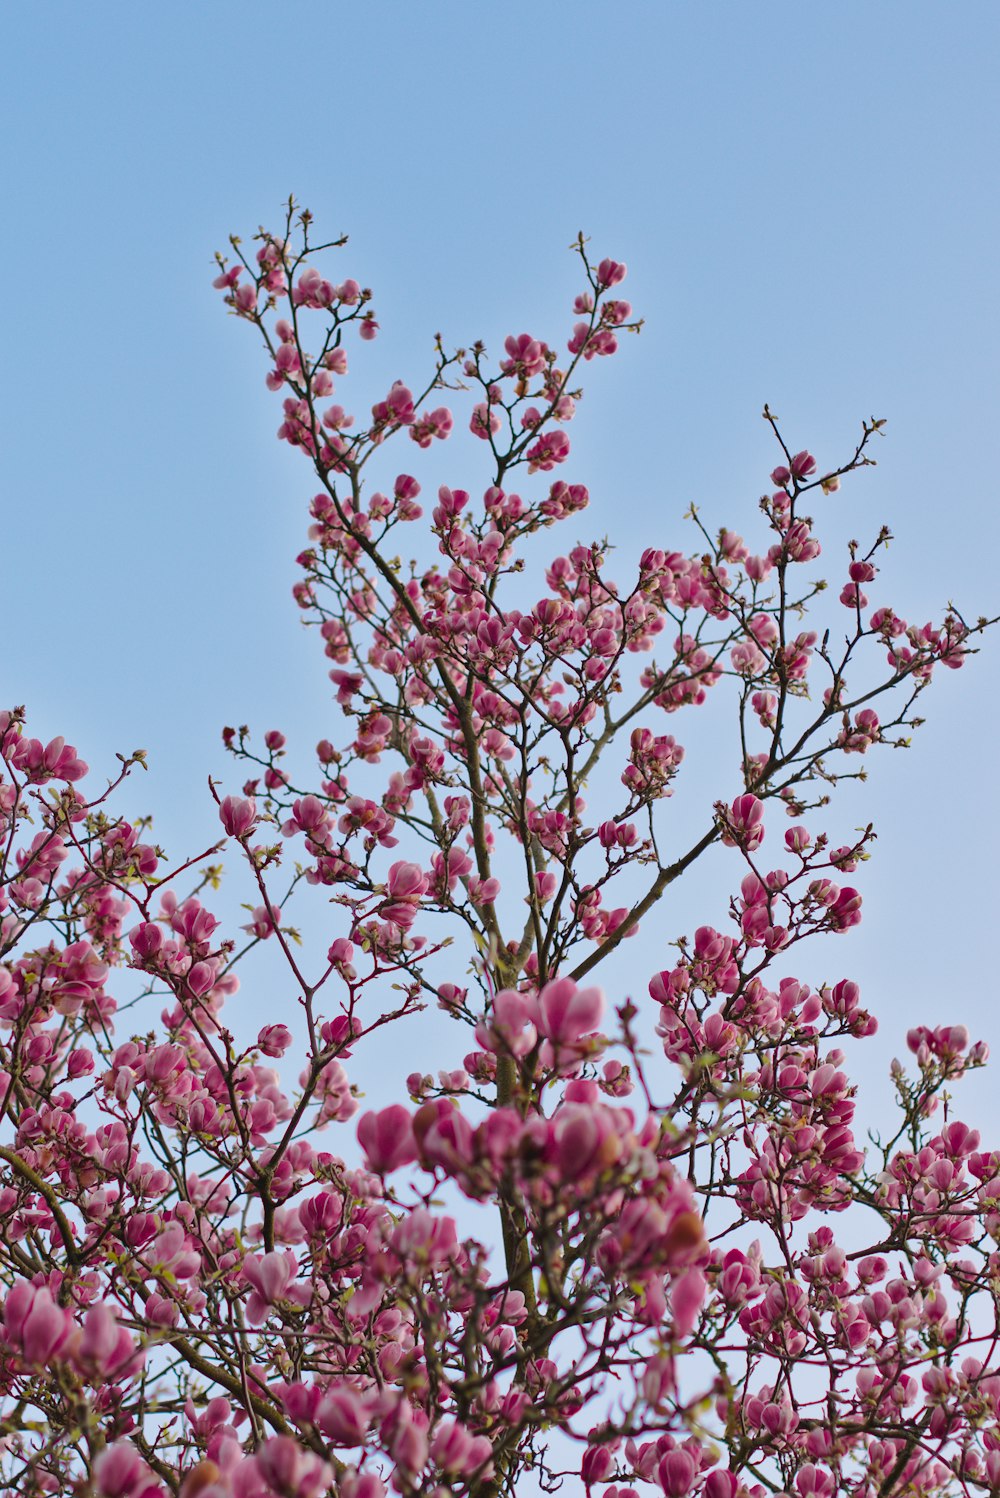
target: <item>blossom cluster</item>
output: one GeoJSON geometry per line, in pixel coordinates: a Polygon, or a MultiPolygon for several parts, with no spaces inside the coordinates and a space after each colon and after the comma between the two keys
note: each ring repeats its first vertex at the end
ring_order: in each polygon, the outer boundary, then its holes
{"type": "Polygon", "coordinates": [[[612,1498],[819,1498],[972,1493],[1000,1488],[1000,1381],[995,1308],[1000,1275],[1000,1155],[940,1103],[987,1052],[959,1022],[909,1032],[910,1069],[894,1062],[899,1131],[872,1145],[859,1127],[850,1051],[877,1029],[855,983],[801,978],[799,943],[844,935],[859,922],[871,827],[838,844],[824,826],[831,789],[866,754],[904,741],[938,666],[961,667],[986,621],[913,625],[870,598],[887,532],[848,553],[836,609],[838,647],[817,617],[819,528],[804,506],[834,502],[843,477],[870,463],[871,421],[848,462],[829,468],[787,444],[765,408],[782,455],[760,506],[759,541],[702,529],[690,552],[647,547],[627,583],[614,581],[605,546],[573,543],[532,572],[533,548],[590,502],[569,466],[583,370],[612,356],[640,323],[620,294],[627,267],[577,246],[580,280],[563,337],[511,332],[496,362],[482,345],[437,357],[427,381],[398,380],[350,413],[339,401],[349,362],[380,331],[369,290],[352,277],[330,279],[308,215],[290,209],[284,228],[220,264],[216,284],[231,312],[262,336],[282,441],[303,454],[315,487],[294,601],[322,644],[334,719],[305,770],[283,731],[224,730],[240,782],[218,791],[210,850],[173,865],[143,823],[114,814],[115,793],[142,753],[96,790],[74,747],[31,738],[23,709],[0,713],[0,1475],[19,1493],[125,1498],[499,1498],[532,1484],[612,1498]],[[679,846],[670,806],[688,771],[680,715],[727,691],[734,720],[731,783],[710,789],[699,836],[679,846]],[[671,951],[646,919],[684,872],[715,844],[729,850],[733,899],[671,951]],[[465,427],[488,468],[480,489],[440,485],[431,504],[406,468],[373,485],[388,442],[423,453],[465,427]],[[438,1017],[453,1045],[435,1074],[401,1074],[396,1102],[363,1106],[364,1065],[390,1066],[389,1037],[438,1017]],[[281,954],[285,1004],[254,1032],[239,985],[259,943],[281,954]],[[249,920],[228,935],[210,900],[223,845],[250,889],[249,920]],[[653,952],[647,998],[629,999],[614,976],[618,945],[641,932],[653,952]],[[322,909],[323,941],[298,943],[289,903],[310,894],[322,909]]]}

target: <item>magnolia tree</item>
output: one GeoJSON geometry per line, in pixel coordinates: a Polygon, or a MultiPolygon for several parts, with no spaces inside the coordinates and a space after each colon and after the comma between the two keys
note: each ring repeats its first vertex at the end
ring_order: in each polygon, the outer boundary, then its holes
{"type": "Polygon", "coordinates": [[[910,1064],[892,1064],[899,1126],[866,1148],[856,1132],[848,1052],[876,1029],[855,982],[810,983],[799,943],[858,923],[862,898],[851,882],[872,837],[827,830],[829,792],[869,751],[903,743],[936,669],[961,667],[985,621],[912,625],[869,595],[888,532],[849,547],[818,625],[815,525],[847,474],[869,464],[874,420],[844,463],[827,469],[773,428],[777,465],[752,527],[761,540],[700,528],[693,553],[650,547],[627,583],[613,581],[601,545],[547,546],[552,527],[575,533],[588,490],[562,476],[583,368],[640,326],[620,291],[626,267],[577,245],[578,286],[568,343],[512,334],[496,362],[482,345],[437,356],[419,394],[399,381],[358,420],[332,399],[355,347],[377,334],[369,291],[325,278],[330,253],[291,204],[283,229],[219,262],[224,303],[263,340],[269,387],[284,401],[279,437],[301,451],[316,491],[294,599],[322,640],[338,705],[309,772],[294,777],[282,733],[226,729],[237,782],[214,790],[225,838],[254,890],[250,925],[225,937],[205,900],[218,850],[169,868],[144,826],[116,816],[113,795],[140,755],[92,790],[75,748],[31,737],[20,708],[0,715],[0,1095],[1,1471],[6,1491],[100,1498],[377,1498],[565,1491],[607,1498],[929,1494],[1000,1490],[1000,1155],[937,1102],[986,1052],[959,1023],[909,1032],[910,1064]],[[717,842],[731,851],[733,899],[674,949],[639,1003],[627,998],[615,955],[689,867],[717,842]],[[680,847],[666,807],[682,762],[679,720],[714,694],[732,707],[731,783],[709,789],[699,834],[680,847]],[[415,478],[367,479],[448,437],[457,418],[481,441],[485,472],[474,492],[442,485],[425,514],[415,478]],[[359,1112],[356,1067],[389,1069],[436,1005],[449,1048],[436,1075],[399,1075],[400,1102],[359,1112]],[[279,950],[286,977],[281,1007],[255,1036],[235,994],[238,962],[261,941],[279,950]],[[286,914],[293,888],[322,908],[322,942],[297,946],[286,914]]]}

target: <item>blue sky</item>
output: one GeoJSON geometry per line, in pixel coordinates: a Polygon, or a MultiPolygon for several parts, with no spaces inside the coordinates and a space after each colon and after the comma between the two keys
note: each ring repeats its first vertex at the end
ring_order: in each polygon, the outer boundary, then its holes
{"type": "MultiPolygon", "coordinates": [[[[178,856],[216,837],[205,776],[232,772],[218,747],[224,722],[281,727],[309,746],[333,723],[324,667],[289,598],[311,487],[305,467],[275,441],[276,407],[249,331],[227,319],[211,286],[213,250],[276,216],[289,191],[315,211],[321,229],[352,234],[339,270],[373,286],[383,331],[353,389],[357,406],[427,367],[434,332],[457,344],[528,328],[555,338],[566,325],[575,282],[567,246],[579,230],[631,266],[627,293],[647,321],[642,337],[593,373],[574,437],[574,473],[593,494],[586,535],[610,533],[627,559],[645,544],[689,545],[681,516],[694,499],[711,524],[747,528],[774,456],[759,411],[768,400],[793,441],[832,463],[851,447],[862,416],[889,418],[879,464],[831,501],[828,533],[841,541],[889,522],[896,535],[880,594],[922,621],[953,597],[973,614],[997,610],[998,523],[992,453],[998,398],[996,6],[989,4],[596,4],[344,4],[152,6],[40,2],[6,10],[0,78],[6,289],[0,403],[0,490],[7,627],[0,662],[0,700],[27,703],[35,733],[65,733],[97,768],[141,744],[153,766],[129,804],[155,814],[158,838],[178,856]]],[[[959,1018],[1000,1046],[994,961],[998,646],[994,639],[968,669],[941,682],[912,753],[872,757],[872,783],[844,809],[843,830],[875,817],[881,834],[876,860],[864,873],[867,923],[802,977],[856,976],[882,1021],[876,1074],[916,1019],[959,1018]]],[[[734,867],[711,868],[663,919],[671,936],[707,919],[721,923],[734,867]]],[[[712,745],[691,739],[685,793],[700,806],[727,792],[712,745]]],[[[650,931],[606,985],[638,993],[667,957],[650,931]]],[[[474,487],[482,477],[461,446],[439,450],[427,480],[474,487]]]]}

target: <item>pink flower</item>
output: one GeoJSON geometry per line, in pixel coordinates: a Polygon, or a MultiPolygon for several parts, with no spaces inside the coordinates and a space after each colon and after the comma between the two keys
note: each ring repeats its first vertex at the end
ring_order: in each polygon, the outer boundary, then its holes
{"type": "Polygon", "coordinates": [[[570,451],[570,442],[568,436],[558,428],[542,435],[538,440],[526,453],[529,473],[549,471],[555,466],[566,460],[570,451]]]}
{"type": "Polygon", "coordinates": [[[301,831],[315,842],[323,842],[329,827],[329,812],[323,801],[315,795],[310,794],[303,797],[295,799],[292,805],[292,816],[281,827],[283,836],[290,837],[301,831]]]}
{"type": "Polygon", "coordinates": [[[44,745],[39,740],[27,737],[15,738],[7,751],[10,762],[25,774],[28,779],[39,784],[55,779],[73,782],[86,775],[88,766],[77,757],[76,749],[59,736],[44,745]]]}
{"type": "Polygon", "coordinates": [[[484,402],[478,404],[474,407],[470,421],[470,431],[478,437],[484,440],[488,440],[490,436],[498,432],[501,426],[501,416],[491,406],[484,402]]]}
{"type": "Polygon", "coordinates": [[[409,1111],[402,1104],[394,1104],[378,1112],[372,1111],[364,1113],[358,1123],[357,1136],[365,1154],[370,1169],[379,1174],[386,1174],[417,1159],[417,1147],[409,1111]]]}
{"type": "Polygon", "coordinates": [[[72,1329],[72,1320],[68,1313],[56,1304],[47,1288],[36,1286],[24,1279],[16,1282],[8,1293],[4,1309],[4,1323],[8,1341],[20,1351],[26,1363],[42,1368],[55,1357],[66,1341],[72,1329]]]}
{"type": "Polygon", "coordinates": [[[747,851],[752,851],[761,845],[766,831],[763,825],[763,803],[754,795],[748,793],[736,798],[733,802],[730,810],[724,814],[724,829],[721,841],[728,846],[738,846],[747,851]]]}
{"type": "Polygon", "coordinates": [[[609,1109],[581,1103],[564,1103],[557,1111],[551,1123],[551,1149],[561,1182],[576,1182],[613,1167],[621,1157],[622,1145],[609,1109]]]}
{"type": "Polygon", "coordinates": [[[627,264],[608,258],[603,258],[597,268],[596,278],[600,287],[609,288],[620,283],[625,279],[627,272],[627,264]]]}
{"type": "MultiPolygon", "coordinates": [[[[317,1455],[307,1450],[293,1436],[274,1436],[266,1440],[257,1449],[253,1458],[261,1476],[268,1485],[268,1490],[283,1494],[295,1494],[297,1498],[317,1498],[328,1491],[333,1478],[332,1468],[317,1455]]],[[[259,1487],[248,1484],[241,1490],[247,1493],[259,1491],[259,1487]]]]}
{"type": "Polygon", "coordinates": [[[270,910],[265,906],[261,905],[254,908],[252,914],[252,920],[241,928],[261,940],[267,939],[278,929],[281,918],[281,908],[273,905],[270,910]]]}
{"type": "Polygon", "coordinates": [[[570,977],[552,981],[544,987],[538,997],[536,1007],[536,1021],[539,1032],[550,1040],[572,1044],[597,1030],[604,1012],[605,1000],[602,990],[595,988],[578,989],[576,984],[570,977]]]}
{"type": "Polygon", "coordinates": [[[264,1055],[275,1058],[284,1054],[292,1042],[292,1035],[288,1028],[282,1023],[265,1025],[258,1033],[257,1043],[264,1055]]]}
{"type": "Polygon", "coordinates": [[[241,838],[251,834],[256,825],[257,815],[256,805],[253,798],[240,798],[229,795],[224,798],[219,809],[220,819],[228,835],[237,838],[241,838]]]}
{"type": "Polygon", "coordinates": [[[330,1438],[334,1445],[348,1448],[364,1444],[371,1419],[371,1404],[359,1390],[343,1384],[336,1384],[329,1389],[323,1398],[316,1413],[315,1423],[330,1438]]]}
{"type": "Polygon", "coordinates": [[[400,1471],[393,1483],[402,1491],[412,1485],[404,1479],[415,1477],[425,1465],[428,1455],[428,1441],[426,1429],[426,1417],[419,1411],[413,1412],[408,1405],[402,1405],[397,1412],[396,1418],[385,1432],[389,1452],[400,1471]]]}
{"type": "Polygon", "coordinates": [[[626,1202],[618,1218],[602,1239],[599,1255],[609,1272],[643,1272],[665,1268],[683,1270],[704,1252],[705,1244],[703,1221],[692,1205],[692,1194],[687,1182],[674,1181],[663,1205],[651,1197],[636,1197],[626,1202]]]}
{"type": "Polygon", "coordinates": [[[94,1463],[94,1475],[97,1493],[103,1498],[153,1498],[164,1491],[132,1445],[124,1441],[119,1441],[103,1449],[94,1463]]]}
{"type": "Polygon", "coordinates": [[[674,1320],[674,1328],[677,1336],[683,1338],[691,1332],[705,1298],[707,1284],[704,1274],[698,1268],[692,1268],[675,1280],[671,1289],[670,1302],[674,1320]]]}
{"type": "Polygon", "coordinates": [[[675,1448],[667,1453],[658,1464],[657,1475],[660,1486],[667,1498],[686,1498],[693,1490],[695,1477],[698,1469],[693,1454],[682,1448],[675,1448]]]}
{"type": "Polygon", "coordinates": [[[433,439],[446,440],[453,428],[453,416],[448,408],[440,407],[430,412],[418,414],[409,429],[410,438],[421,448],[428,448],[433,439]]]}
{"type": "Polygon", "coordinates": [[[386,1498],[386,1488],[380,1477],[372,1471],[349,1473],[342,1479],[339,1489],[340,1498],[386,1498]]]}
{"type": "Polygon", "coordinates": [[[840,891],[834,904],[829,912],[830,925],[837,931],[844,931],[860,923],[862,917],[861,912],[862,898],[858,891],[850,887],[844,887],[840,891]]]}
{"type": "Polygon", "coordinates": [[[76,1359],[88,1372],[109,1380],[122,1378],[127,1368],[134,1373],[143,1365],[144,1353],[137,1351],[131,1333],[118,1322],[114,1309],[107,1303],[98,1303],[91,1306],[85,1315],[82,1335],[76,1350],[76,1359]]]}
{"type": "Polygon", "coordinates": [[[479,1022],[476,1028],[476,1040],[485,1049],[495,1053],[505,1052],[522,1059],[533,1049],[537,1039],[536,1027],[532,1022],[533,1005],[531,1000],[513,990],[502,990],[494,998],[489,1016],[479,1022]]]}
{"type": "Polygon", "coordinates": [[[254,1326],[261,1325],[266,1319],[269,1308],[277,1302],[289,1298],[289,1291],[298,1273],[298,1261],[291,1251],[274,1251],[258,1256],[250,1255],[245,1258],[243,1265],[243,1273],[252,1290],[246,1304],[245,1313],[248,1324],[254,1326]]]}
{"type": "Polygon", "coordinates": [[[412,393],[401,381],[395,381],[385,400],[374,405],[372,409],[373,419],[376,425],[411,425],[414,420],[414,405],[412,393]]]}
{"type": "Polygon", "coordinates": [[[508,358],[499,365],[505,374],[516,375],[522,379],[528,379],[544,371],[546,359],[546,347],[544,343],[534,340],[527,332],[517,336],[508,336],[505,341],[505,348],[508,358]]]}
{"type": "Polygon", "coordinates": [[[439,1098],[420,1107],[413,1119],[412,1126],[421,1162],[426,1169],[440,1168],[450,1175],[462,1175],[474,1156],[474,1139],[471,1123],[448,1098],[439,1098]]]}
{"type": "Polygon", "coordinates": [[[446,1419],[439,1423],[430,1444],[430,1458],[444,1472],[458,1476],[470,1477],[477,1473],[480,1480],[485,1481],[492,1474],[491,1443],[486,1436],[474,1436],[456,1420],[446,1419]]]}
{"type": "Polygon", "coordinates": [[[395,863],[390,867],[388,875],[388,891],[392,899],[401,900],[417,900],[426,891],[428,882],[426,876],[418,865],[401,861],[395,863]]]}
{"type": "Polygon", "coordinates": [[[501,890],[500,881],[493,877],[483,880],[473,874],[468,881],[468,890],[470,898],[473,902],[481,906],[494,903],[501,890]]]}
{"type": "Polygon", "coordinates": [[[159,926],[153,922],[142,922],[129,934],[129,939],[134,951],[137,963],[141,965],[152,960],[160,950],[163,943],[163,934],[159,926]]]}
{"type": "Polygon", "coordinates": [[[387,883],[388,898],[379,908],[383,918],[405,931],[412,925],[418,910],[421,896],[427,891],[429,880],[418,865],[400,861],[390,867],[387,883]]]}
{"type": "Polygon", "coordinates": [[[389,1241],[393,1250],[404,1263],[422,1260],[429,1264],[443,1264],[453,1256],[457,1246],[457,1234],[454,1218],[435,1216],[425,1208],[417,1207],[408,1213],[390,1232],[389,1241]]]}

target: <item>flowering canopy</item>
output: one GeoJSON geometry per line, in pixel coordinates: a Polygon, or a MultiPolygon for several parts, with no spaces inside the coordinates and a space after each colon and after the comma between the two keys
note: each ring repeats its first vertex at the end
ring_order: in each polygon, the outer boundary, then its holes
{"type": "Polygon", "coordinates": [[[217,799],[222,832],[254,886],[245,938],[225,934],[203,899],[215,875],[203,858],[169,868],[145,826],[115,817],[112,795],[142,755],[125,759],[116,782],[93,791],[74,747],[32,739],[21,708],[0,714],[0,1216],[0,1473],[18,1493],[127,1498],[378,1498],[551,1491],[714,1498],[953,1493],[1000,1489],[999,1154],[937,1106],[942,1090],[987,1057],[959,1023],[910,1031],[911,1071],[895,1065],[899,1131],[866,1150],[857,1136],[846,1046],[876,1029],[851,980],[815,986],[787,969],[806,936],[844,933],[862,918],[854,879],[873,830],[840,845],[820,826],[830,790],[868,750],[903,742],[937,667],[960,668],[987,621],[914,625],[868,597],[889,532],[850,547],[833,622],[823,633],[803,622],[823,587],[803,570],[821,550],[807,506],[831,504],[844,476],[870,463],[873,420],[846,462],[828,469],[788,445],[765,407],[781,455],[760,508],[766,545],[700,528],[694,553],[647,548],[627,586],[613,581],[603,546],[576,544],[548,561],[537,602],[515,581],[540,534],[586,509],[587,488],[566,477],[582,369],[640,326],[619,292],[626,266],[577,247],[581,285],[562,344],[512,333],[497,364],[482,345],[437,358],[422,389],[398,381],[359,418],[334,401],[354,344],[379,332],[367,288],[324,278],[325,254],[291,204],[283,230],[220,265],[216,286],[265,343],[268,387],[283,400],[278,438],[303,451],[318,484],[294,599],[323,642],[340,728],[317,745],[315,773],[296,783],[283,733],[223,735],[248,779],[217,799]],[[684,872],[715,843],[731,848],[737,895],[650,979],[648,1006],[620,993],[613,955],[684,872]],[[733,695],[733,777],[689,847],[679,847],[666,810],[685,757],[675,725],[716,688],[733,695]],[[431,1003],[451,1017],[459,1044],[437,1073],[406,1078],[407,1101],[359,1112],[355,1060],[431,1003]],[[489,479],[481,493],[441,485],[426,515],[413,476],[370,487],[386,442],[426,449],[450,436],[458,419],[483,445],[489,479]],[[260,941],[280,948],[294,999],[252,1038],[234,998],[238,965],[260,941]],[[325,956],[299,949],[283,912],[301,883],[327,900],[325,956]],[[496,1223],[483,1242],[463,1229],[463,1198],[496,1223]],[[407,567],[397,554],[410,534],[427,555],[407,567]]]}

